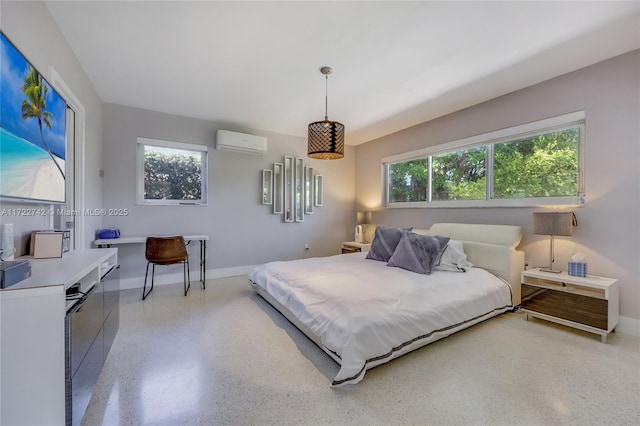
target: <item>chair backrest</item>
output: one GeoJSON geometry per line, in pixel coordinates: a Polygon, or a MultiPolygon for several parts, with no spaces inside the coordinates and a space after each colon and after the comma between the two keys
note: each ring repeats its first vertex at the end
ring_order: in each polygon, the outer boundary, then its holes
{"type": "Polygon", "coordinates": [[[146,243],[145,254],[147,261],[150,262],[160,264],[170,264],[184,261],[188,258],[188,254],[183,236],[173,236],[171,237],[147,237],[146,243]]]}

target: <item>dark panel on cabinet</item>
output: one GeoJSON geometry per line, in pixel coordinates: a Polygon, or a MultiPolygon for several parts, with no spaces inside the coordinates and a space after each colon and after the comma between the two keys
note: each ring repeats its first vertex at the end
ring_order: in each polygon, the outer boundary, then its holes
{"type": "Polygon", "coordinates": [[[608,300],[596,298],[578,294],[574,294],[569,291],[563,291],[522,284],[522,298],[521,307],[528,310],[541,313],[601,329],[607,331],[608,311],[608,300]]]}

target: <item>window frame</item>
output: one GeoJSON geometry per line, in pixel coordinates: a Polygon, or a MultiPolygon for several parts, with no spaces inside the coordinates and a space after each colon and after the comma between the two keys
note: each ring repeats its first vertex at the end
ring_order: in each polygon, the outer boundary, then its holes
{"type": "Polygon", "coordinates": [[[389,156],[382,159],[382,206],[389,208],[462,208],[485,207],[519,207],[580,206],[585,204],[584,170],[586,145],[585,120],[586,116],[584,110],[575,112],[470,137],[438,145],[389,156]],[[579,127],[577,192],[576,196],[522,198],[493,198],[494,158],[494,145],[537,135],[574,127],[579,127]],[[484,200],[432,200],[432,156],[473,148],[480,146],[486,146],[486,194],[484,200]],[[429,176],[427,201],[411,202],[389,202],[389,165],[413,160],[421,158],[429,158],[429,176]]]}
{"type": "Polygon", "coordinates": [[[189,206],[208,206],[208,146],[202,145],[138,137],[136,149],[136,186],[137,190],[136,199],[136,204],[141,205],[156,205],[189,206]],[[202,154],[201,169],[201,200],[168,200],[164,199],[160,200],[144,198],[144,174],[145,158],[144,154],[146,146],[177,149],[198,152],[202,154]]]}

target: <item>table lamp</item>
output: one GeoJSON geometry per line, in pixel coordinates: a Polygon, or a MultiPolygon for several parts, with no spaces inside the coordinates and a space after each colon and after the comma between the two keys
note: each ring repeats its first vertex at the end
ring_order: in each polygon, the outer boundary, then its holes
{"type": "Polygon", "coordinates": [[[554,236],[571,236],[573,232],[573,228],[576,224],[575,216],[573,212],[533,212],[533,233],[539,235],[550,235],[549,268],[540,268],[541,271],[560,274],[561,270],[553,270],[554,256],[554,236]]]}
{"type": "Polygon", "coordinates": [[[360,243],[365,243],[364,238],[363,225],[371,223],[371,212],[357,212],[357,224],[355,230],[355,242],[360,243]]]}

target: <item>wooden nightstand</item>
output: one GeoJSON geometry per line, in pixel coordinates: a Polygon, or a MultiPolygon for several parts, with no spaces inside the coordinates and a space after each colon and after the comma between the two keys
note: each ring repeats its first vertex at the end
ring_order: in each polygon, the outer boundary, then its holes
{"type": "Polygon", "coordinates": [[[608,334],[613,331],[619,320],[619,295],[617,279],[589,275],[583,278],[568,275],[567,272],[555,273],[542,272],[538,269],[524,270],[521,277],[522,287],[522,297],[521,308],[525,315],[525,319],[531,316],[573,327],[601,335],[602,342],[606,343],[608,334]]]}
{"type": "Polygon", "coordinates": [[[371,245],[370,243],[358,243],[354,241],[350,241],[352,242],[343,242],[342,245],[342,254],[349,253],[359,252],[363,251],[367,251],[370,249],[371,245]]]}

